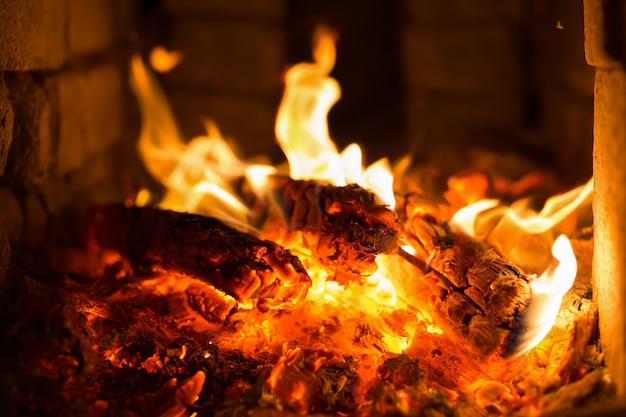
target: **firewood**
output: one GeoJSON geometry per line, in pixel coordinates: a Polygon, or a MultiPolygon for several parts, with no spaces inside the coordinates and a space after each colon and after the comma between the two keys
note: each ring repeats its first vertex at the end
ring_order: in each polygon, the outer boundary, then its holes
{"type": "Polygon", "coordinates": [[[524,314],[533,299],[529,283],[531,276],[499,254],[485,243],[474,241],[452,233],[441,219],[446,217],[434,215],[432,204],[413,198],[404,201],[401,207],[405,239],[415,250],[415,255],[411,257],[400,251],[403,257],[420,267],[424,275],[422,279],[410,284],[427,291],[416,291],[430,303],[438,325],[455,337],[459,344],[479,358],[487,358],[496,355],[507,357],[517,352],[527,328],[524,314]]]}
{"type": "Polygon", "coordinates": [[[183,274],[205,282],[243,302],[257,299],[259,308],[283,308],[291,306],[304,298],[311,284],[311,280],[298,258],[279,245],[236,230],[214,218],[147,207],[125,207],[120,204],[93,207],[88,224],[88,245],[97,248],[117,251],[132,266],[133,270],[146,272],[161,269],[168,273],[183,274]]]}
{"type": "Polygon", "coordinates": [[[398,246],[398,222],[396,213],[387,206],[377,201],[375,194],[355,184],[344,186],[336,186],[313,180],[295,180],[284,177],[274,178],[276,198],[286,217],[288,232],[301,232],[303,246],[311,250],[319,262],[333,271],[335,280],[341,283],[359,282],[376,271],[375,257],[379,254],[392,252],[398,246]]]}

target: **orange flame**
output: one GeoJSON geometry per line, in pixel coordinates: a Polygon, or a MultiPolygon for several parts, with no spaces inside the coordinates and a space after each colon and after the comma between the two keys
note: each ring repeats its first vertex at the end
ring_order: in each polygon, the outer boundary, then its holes
{"type": "Polygon", "coordinates": [[[341,93],[338,81],[328,76],[335,63],[336,52],[334,39],[337,35],[325,28],[319,28],[315,34],[314,63],[298,63],[288,70],[285,79],[286,85],[282,101],[277,114],[275,130],[277,140],[289,163],[291,177],[295,179],[315,179],[327,181],[335,185],[345,185],[349,183],[356,183],[371,190],[386,204],[392,208],[396,205],[393,193],[393,177],[388,160],[384,158],[370,165],[365,171],[362,167],[362,151],[358,145],[352,143],[340,155],[328,132],[327,115],[333,104],[340,98],[341,93]]]}
{"type": "MultiPolygon", "coordinates": [[[[167,188],[167,193],[159,203],[159,207],[180,211],[196,212],[216,217],[236,225],[247,226],[251,211],[237,196],[231,185],[236,179],[248,178],[254,191],[260,192],[267,177],[276,171],[273,167],[246,163],[238,158],[221,134],[215,124],[210,121],[206,123],[207,134],[193,139],[187,143],[183,142],[175,122],[168,102],[157,81],[147,69],[139,55],[132,58],[131,73],[131,83],[138,98],[142,113],[142,125],[139,141],[139,152],[148,171],[167,188]]],[[[145,192],[138,196],[142,199],[137,203],[146,203],[147,198],[145,192]]]]}

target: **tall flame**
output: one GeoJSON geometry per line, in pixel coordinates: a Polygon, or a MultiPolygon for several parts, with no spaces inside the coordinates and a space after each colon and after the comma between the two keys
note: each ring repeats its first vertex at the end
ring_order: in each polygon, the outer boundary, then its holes
{"type": "Polygon", "coordinates": [[[384,158],[372,164],[364,171],[362,165],[362,150],[357,144],[351,144],[340,154],[330,136],[326,117],[331,107],[340,98],[341,92],[338,82],[328,75],[334,66],[336,56],[335,41],[336,35],[327,28],[321,27],[316,31],[314,39],[314,63],[298,63],[288,70],[285,79],[285,91],[277,115],[275,130],[277,140],[289,163],[290,176],[295,179],[315,179],[327,181],[335,185],[345,185],[349,183],[356,183],[371,190],[386,204],[393,208],[395,204],[393,192],[393,177],[388,160],[384,158]]]}
{"type": "Polygon", "coordinates": [[[342,162],[335,145],[330,138],[327,121],[327,116],[330,109],[340,96],[340,87],[336,80],[328,76],[334,65],[336,53],[332,33],[326,29],[318,29],[316,36],[315,59],[315,63],[299,63],[289,69],[285,78],[285,91],[278,111],[275,130],[277,140],[289,163],[291,177],[295,179],[315,178],[327,180],[338,185],[344,185],[342,162]]]}

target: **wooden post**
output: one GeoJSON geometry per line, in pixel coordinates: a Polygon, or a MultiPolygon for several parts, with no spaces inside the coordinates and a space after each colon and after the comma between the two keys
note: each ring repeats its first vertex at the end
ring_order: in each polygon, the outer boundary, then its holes
{"type": "Polygon", "coordinates": [[[593,272],[594,278],[594,297],[599,307],[600,330],[607,365],[616,385],[619,398],[622,403],[626,402],[626,36],[626,3],[620,0],[584,0],[585,28],[585,51],[587,62],[596,68],[594,99],[594,141],[593,164],[595,186],[593,206],[595,227],[593,272]]]}

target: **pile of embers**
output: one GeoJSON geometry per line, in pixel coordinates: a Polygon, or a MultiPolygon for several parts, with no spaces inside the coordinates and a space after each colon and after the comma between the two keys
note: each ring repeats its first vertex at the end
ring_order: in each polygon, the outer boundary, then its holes
{"type": "Polygon", "coordinates": [[[404,415],[440,416],[541,413],[548,416],[610,393],[598,349],[597,316],[590,289],[591,235],[580,232],[571,238],[579,261],[579,274],[548,337],[527,355],[515,355],[527,328],[525,312],[532,301],[528,274],[485,244],[455,234],[446,226],[452,209],[417,192],[399,196],[395,211],[377,202],[373,194],[355,185],[338,187],[318,182],[276,179],[276,198],[283,210],[278,217],[268,213],[261,233],[237,230],[213,218],[146,207],[96,206],[86,214],[84,247],[47,250],[47,262],[32,258],[36,251],[15,252],[13,267],[4,285],[5,319],[2,326],[4,371],[2,383],[11,412],[17,415],[110,416],[199,416],[346,415],[365,416],[404,415]],[[341,302],[320,315],[309,295],[316,286],[309,272],[320,269],[341,288],[359,288],[377,269],[376,258],[386,256],[397,286],[410,301],[401,311],[389,307],[376,318],[342,313],[341,302]],[[399,350],[390,347],[389,333],[406,342],[399,350]],[[405,252],[401,244],[410,244],[413,253],[405,252]]]}

